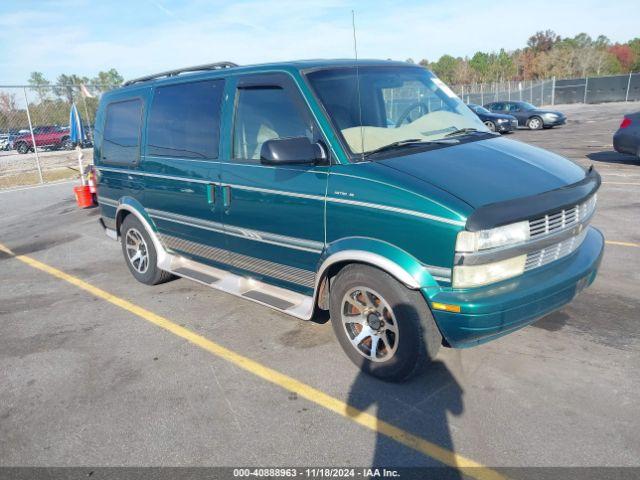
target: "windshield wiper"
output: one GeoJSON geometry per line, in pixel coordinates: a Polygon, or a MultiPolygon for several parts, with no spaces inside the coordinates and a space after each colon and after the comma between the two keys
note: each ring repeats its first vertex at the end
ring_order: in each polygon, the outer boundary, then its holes
{"type": "Polygon", "coordinates": [[[469,134],[479,132],[477,133],[482,133],[493,134],[490,132],[482,132],[476,128],[470,127],[466,127],[468,128],[463,128],[455,130],[446,134],[445,133],[445,137],[449,137],[459,135],[469,134]]]}
{"type": "Polygon", "coordinates": [[[366,158],[374,154],[395,149],[400,148],[407,146],[421,145],[442,144],[450,144],[452,141],[430,141],[419,139],[407,139],[403,140],[394,142],[364,153],[363,157],[366,158]]]}

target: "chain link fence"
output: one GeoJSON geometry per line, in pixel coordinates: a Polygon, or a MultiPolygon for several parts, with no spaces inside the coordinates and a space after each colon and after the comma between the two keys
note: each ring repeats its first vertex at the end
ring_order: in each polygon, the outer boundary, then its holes
{"type": "MultiPolygon", "coordinates": [[[[71,105],[75,103],[82,119],[85,135],[82,144],[83,161],[86,165],[92,162],[93,123],[101,94],[110,88],[99,85],[59,85],[34,87],[30,86],[0,86],[0,189],[11,188],[77,177],[79,173],[78,155],[69,139],[69,116],[71,105]]],[[[625,75],[567,79],[551,79],[532,81],[516,81],[454,86],[454,90],[465,102],[483,105],[490,102],[511,100],[526,101],[536,105],[548,105],[574,103],[593,103],[640,100],[640,72],[625,75]]]]}
{"type": "Polygon", "coordinates": [[[35,87],[31,86],[0,86],[0,189],[11,188],[78,177],[79,171],[78,154],[70,140],[69,116],[71,105],[75,103],[83,123],[84,137],[80,146],[84,165],[92,162],[93,123],[100,95],[109,88],[98,85],[56,85],[35,87]]]}
{"type": "Polygon", "coordinates": [[[546,105],[581,103],[590,104],[608,102],[640,101],[640,73],[631,73],[623,75],[599,77],[587,77],[568,79],[551,79],[531,81],[515,81],[484,84],[459,85],[454,87],[454,91],[467,103],[473,103],[481,105],[496,101],[526,101],[537,106],[546,105]]]}

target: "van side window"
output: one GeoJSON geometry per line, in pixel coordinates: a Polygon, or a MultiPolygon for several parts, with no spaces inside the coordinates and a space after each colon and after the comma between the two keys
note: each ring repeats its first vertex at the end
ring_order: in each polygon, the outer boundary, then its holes
{"type": "Polygon", "coordinates": [[[307,137],[313,142],[313,123],[294,99],[290,90],[279,86],[266,86],[262,87],[238,88],[233,137],[233,158],[239,161],[246,161],[252,163],[259,163],[262,144],[267,140],[292,137],[307,137]]]}
{"type": "Polygon", "coordinates": [[[211,80],[179,84],[156,88],[150,111],[147,129],[147,155],[202,159],[218,159],[220,131],[220,111],[224,80],[211,80]]]}
{"type": "Polygon", "coordinates": [[[139,99],[133,99],[114,103],[108,105],[106,111],[106,118],[104,130],[102,152],[102,162],[107,163],[121,165],[131,165],[137,163],[139,156],[139,149],[143,102],[139,99]]]}

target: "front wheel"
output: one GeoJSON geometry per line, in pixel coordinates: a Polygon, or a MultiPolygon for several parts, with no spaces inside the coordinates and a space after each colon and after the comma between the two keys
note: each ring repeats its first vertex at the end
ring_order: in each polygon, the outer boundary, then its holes
{"type": "Polygon", "coordinates": [[[528,128],[532,130],[537,130],[542,129],[544,125],[542,119],[539,117],[530,117],[532,118],[528,119],[527,124],[528,128]]]}
{"type": "Polygon", "coordinates": [[[172,278],[172,274],[157,267],[157,253],[151,238],[142,224],[133,214],[129,214],[124,220],[121,227],[121,244],[123,253],[128,267],[133,276],[140,282],[149,285],[154,285],[166,282],[172,278]]]}
{"type": "Polygon", "coordinates": [[[354,264],[343,268],[331,284],[330,309],[332,326],[341,346],[349,358],[363,371],[384,380],[393,381],[402,381],[420,373],[435,357],[442,342],[442,338],[424,298],[418,291],[410,290],[386,273],[371,266],[354,264]]]}
{"type": "Polygon", "coordinates": [[[17,149],[18,153],[23,154],[24,154],[28,153],[29,149],[28,145],[25,143],[20,143],[19,145],[18,143],[17,149]]]}
{"type": "Polygon", "coordinates": [[[485,121],[484,123],[491,132],[495,132],[496,130],[496,125],[491,121],[485,121]]]}

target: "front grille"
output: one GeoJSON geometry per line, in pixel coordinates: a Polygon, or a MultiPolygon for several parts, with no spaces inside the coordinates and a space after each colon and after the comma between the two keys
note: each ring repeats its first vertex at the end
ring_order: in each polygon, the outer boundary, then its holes
{"type": "Polygon", "coordinates": [[[540,267],[567,256],[576,250],[582,243],[587,233],[587,228],[577,235],[558,243],[534,252],[528,253],[525,265],[525,271],[540,267]]]}
{"type": "Polygon", "coordinates": [[[591,216],[596,208],[597,196],[593,195],[590,199],[581,204],[550,214],[529,221],[530,239],[533,240],[571,228],[580,223],[591,216]]]}

